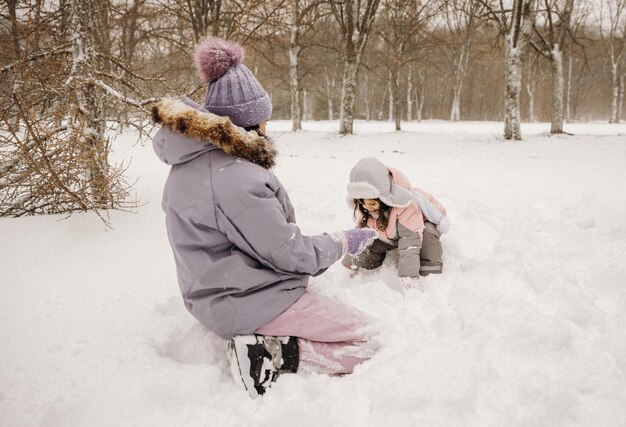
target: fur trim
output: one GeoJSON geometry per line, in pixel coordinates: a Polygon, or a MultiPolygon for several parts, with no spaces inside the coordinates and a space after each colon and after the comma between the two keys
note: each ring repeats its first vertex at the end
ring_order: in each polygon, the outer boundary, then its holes
{"type": "Polygon", "coordinates": [[[166,98],[157,102],[152,109],[152,117],[154,122],[162,125],[177,133],[199,140],[212,143],[230,155],[243,158],[267,169],[273,168],[277,152],[269,138],[261,136],[255,131],[248,132],[232,123],[229,118],[198,110],[180,100],[166,98]]]}
{"type": "Polygon", "coordinates": [[[236,43],[226,41],[216,37],[209,37],[200,43],[195,50],[195,62],[198,73],[205,83],[210,83],[224,76],[229,69],[241,63],[244,56],[244,51],[242,46],[236,43]]]}

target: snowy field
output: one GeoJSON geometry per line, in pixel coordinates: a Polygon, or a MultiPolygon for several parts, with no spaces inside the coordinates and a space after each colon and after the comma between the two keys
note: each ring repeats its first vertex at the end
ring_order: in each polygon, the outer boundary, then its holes
{"type": "Polygon", "coordinates": [[[225,342],[204,329],[184,309],[178,291],[173,260],[166,236],[160,198],[168,168],[157,160],[150,145],[137,144],[134,135],[128,132],[115,143],[115,159],[133,159],[129,173],[145,206],[132,213],[112,212],[113,230],[107,230],[94,214],[0,220],[0,425],[8,426],[465,426],[626,426],[626,125],[570,124],[564,128],[575,136],[548,137],[549,124],[523,125],[524,142],[502,142],[500,123],[435,122],[403,124],[405,131],[395,134],[392,123],[356,122],[356,136],[337,137],[337,122],[304,123],[305,131],[291,134],[289,121],[271,121],[268,128],[280,151],[276,173],[290,193],[301,229],[309,235],[352,227],[351,213],[344,199],[349,169],[362,157],[375,156],[405,172],[414,184],[432,193],[447,207],[453,228],[444,238],[444,274],[421,279],[425,289],[401,296],[392,255],[380,269],[350,279],[338,262],[310,284],[318,291],[353,305],[375,317],[383,349],[351,376],[340,377],[309,374],[283,375],[263,399],[252,400],[231,375],[225,355],[225,342]]]}

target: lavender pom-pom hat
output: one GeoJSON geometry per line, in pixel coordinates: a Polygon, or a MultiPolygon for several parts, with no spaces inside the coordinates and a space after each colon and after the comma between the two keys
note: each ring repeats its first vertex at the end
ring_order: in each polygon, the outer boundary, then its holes
{"type": "Polygon", "coordinates": [[[209,86],[205,102],[205,108],[212,113],[222,116],[228,116],[235,125],[242,127],[251,127],[269,119],[272,111],[272,104],[269,96],[257,79],[247,67],[241,63],[244,56],[244,50],[239,44],[228,42],[220,38],[210,37],[201,42],[197,47],[195,53],[195,64],[200,76],[209,86]]]}

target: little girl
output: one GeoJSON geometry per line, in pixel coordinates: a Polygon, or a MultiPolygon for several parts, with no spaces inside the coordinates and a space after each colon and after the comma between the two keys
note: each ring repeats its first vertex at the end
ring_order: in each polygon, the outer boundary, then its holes
{"type": "Polygon", "coordinates": [[[406,176],[401,172],[385,165],[377,159],[371,157],[360,160],[350,172],[350,181],[347,186],[350,204],[354,205],[354,215],[358,227],[368,227],[376,230],[379,236],[372,245],[361,254],[354,256],[346,255],[342,261],[343,265],[355,271],[359,268],[374,269],[382,265],[388,251],[397,248],[399,252],[398,272],[403,291],[416,286],[418,276],[442,272],[442,248],[440,240],[441,233],[445,233],[449,227],[449,221],[444,207],[431,195],[418,188],[412,187],[406,176]]]}

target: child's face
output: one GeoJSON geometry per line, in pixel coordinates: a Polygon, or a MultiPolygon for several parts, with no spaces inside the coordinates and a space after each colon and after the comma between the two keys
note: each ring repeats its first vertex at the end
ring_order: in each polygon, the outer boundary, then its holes
{"type": "Polygon", "coordinates": [[[364,208],[369,212],[375,212],[379,210],[380,208],[380,201],[377,199],[363,199],[362,203],[361,203],[364,208]]]}

